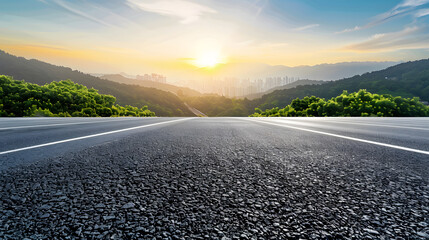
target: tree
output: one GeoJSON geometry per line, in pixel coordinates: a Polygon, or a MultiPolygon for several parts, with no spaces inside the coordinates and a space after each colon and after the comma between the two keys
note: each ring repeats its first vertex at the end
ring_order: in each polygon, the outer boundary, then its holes
{"type": "Polygon", "coordinates": [[[291,104],[282,109],[277,108],[268,109],[262,112],[260,109],[256,108],[255,113],[249,116],[257,117],[266,116],[272,117],[283,116],[287,117],[298,116],[371,116],[388,117],[392,116],[396,117],[425,116],[429,116],[429,107],[421,103],[418,98],[410,98],[394,97],[388,94],[378,95],[380,94],[373,94],[365,90],[358,90],[360,91],[348,94],[345,90],[341,95],[334,97],[327,101],[321,98],[313,97],[305,97],[302,99],[294,99],[291,104]]]}
{"type": "Polygon", "coordinates": [[[123,107],[119,105],[115,105],[116,98],[110,95],[99,94],[96,89],[91,89],[68,80],[46,84],[42,86],[21,81],[13,80],[12,78],[0,75],[0,116],[20,117],[24,116],[83,117],[90,117],[131,116],[155,116],[155,113],[150,111],[146,105],[140,108],[129,106],[123,107]]]}

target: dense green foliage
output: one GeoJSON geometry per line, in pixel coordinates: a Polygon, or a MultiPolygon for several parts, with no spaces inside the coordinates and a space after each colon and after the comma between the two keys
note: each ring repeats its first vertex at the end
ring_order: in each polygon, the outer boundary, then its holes
{"type": "Polygon", "coordinates": [[[389,94],[372,94],[364,89],[357,92],[349,94],[345,91],[340,95],[329,100],[319,98],[314,96],[294,99],[291,104],[280,110],[278,107],[262,111],[258,108],[255,109],[255,113],[250,116],[255,117],[299,117],[350,116],[363,116],[396,117],[420,117],[429,116],[429,107],[421,103],[418,98],[410,98],[394,97],[389,94]]]}
{"type": "Polygon", "coordinates": [[[193,107],[199,110],[205,114],[209,116],[215,117],[234,116],[246,116],[250,114],[249,109],[251,109],[251,102],[246,99],[244,100],[227,98],[222,96],[214,95],[206,95],[201,97],[183,97],[183,100],[193,107]]]}
{"type": "Polygon", "coordinates": [[[383,70],[356,76],[349,78],[330,82],[320,85],[311,85],[301,86],[291,89],[278,90],[266,95],[261,98],[254,101],[254,106],[263,109],[273,108],[290,104],[294,98],[303,98],[307,96],[315,96],[328,99],[340,95],[344,89],[350,92],[356,92],[360,89],[366,89],[370,92],[380,94],[390,94],[394,96],[411,97],[418,97],[424,101],[429,101],[429,60],[421,60],[417,61],[404,63],[383,70]]]}
{"type": "Polygon", "coordinates": [[[0,74],[11,76],[17,79],[41,85],[47,84],[54,81],[69,79],[76,83],[81,84],[89,88],[99,89],[99,93],[112,95],[117,98],[117,103],[121,105],[130,105],[141,108],[146,105],[159,116],[193,116],[193,114],[175,94],[157,89],[144,87],[135,85],[123,84],[99,78],[73,70],[69,68],[56,66],[36,60],[28,60],[24,58],[11,55],[0,50],[0,74]]]}
{"type": "Polygon", "coordinates": [[[142,117],[155,116],[155,113],[148,110],[147,105],[140,108],[129,106],[123,107],[115,104],[116,98],[110,95],[99,94],[97,90],[88,88],[82,85],[76,84],[70,80],[55,82],[41,86],[23,81],[14,80],[10,77],[0,75],[0,117],[44,116],[75,117],[102,117],[125,116],[138,116],[142,117]]]}

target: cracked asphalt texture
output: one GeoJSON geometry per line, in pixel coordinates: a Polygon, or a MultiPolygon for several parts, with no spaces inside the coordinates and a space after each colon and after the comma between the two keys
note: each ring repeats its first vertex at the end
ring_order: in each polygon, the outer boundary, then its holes
{"type": "MultiPolygon", "coordinates": [[[[205,118],[186,121],[130,133],[115,139],[38,160],[31,163],[10,167],[0,172],[0,239],[290,239],[429,239],[429,156],[311,133],[232,118],[205,118]]],[[[418,139],[425,139],[429,132],[397,129],[399,143],[407,133],[418,139]]],[[[360,133],[362,127],[346,126],[353,132],[360,133]]],[[[392,134],[393,129],[371,128],[375,130],[392,134]]],[[[378,134],[367,138],[384,138],[378,134]]],[[[325,128],[331,133],[335,130],[325,128]]]]}

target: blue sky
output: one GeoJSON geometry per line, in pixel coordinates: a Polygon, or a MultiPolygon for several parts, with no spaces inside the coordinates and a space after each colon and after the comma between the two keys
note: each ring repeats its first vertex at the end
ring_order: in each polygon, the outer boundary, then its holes
{"type": "Polygon", "coordinates": [[[403,61],[427,58],[429,54],[429,0],[362,0],[358,1],[344,0],[174,0],[24,0],[17,1],[0,0],[0,49],[22,56],[35,58],[92,72],[110,69],[136,72],[140,69],[169,68],[184,68],[201,63],[206,59],[221,62],[259,62],[275,65],[279,64],[292,66],[353,61],[403,61]]]}

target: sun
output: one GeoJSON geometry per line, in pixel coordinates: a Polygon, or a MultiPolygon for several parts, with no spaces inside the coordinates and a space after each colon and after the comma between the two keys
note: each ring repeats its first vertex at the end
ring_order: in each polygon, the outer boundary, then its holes
{"type": "Polygon", "coordinates": [[[200,68],[212,68],[221,63],[222,63],[222,60],[219,54],[220,53],[213,52],[209,52],[204,54],[197,58],[193,61],[193,65],[194,65],[200,68]]]}

